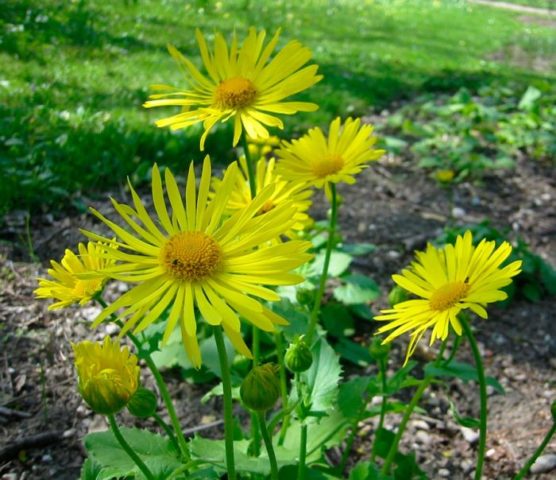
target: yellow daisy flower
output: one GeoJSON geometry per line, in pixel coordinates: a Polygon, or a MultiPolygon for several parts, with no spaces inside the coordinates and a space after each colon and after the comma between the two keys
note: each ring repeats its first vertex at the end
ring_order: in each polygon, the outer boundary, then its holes
{"type": "MultiPolygon", "coordinates": [[[[273,186],[274,190],[268,199],[260,209],[258,213],[266,213],[282,203],[292,203],[295,210],[293,217],[295,221],[290,230],[284,233],[291,238],[295,235],[294,231],[300,231],[306,229],[312,222],[311,217],[306,213],[312,203],[310,199],[312,192],[306,184],[287,181],[275,173],[275,158],[268,160],[261,158],[256,162],[256,191],[260,193],[265,187],[273,186]]],[[[235,187],[231,193],[226,209],[230,214],[250,206],[252,200],[248,177],[248,171],[245,157],[241,157],[240,161],[241,173],[237,178],[235,187]]],[[[213,188],[216,192],[220,188],[221,180],[216,178],[213,181],[213,188]]]]}
{"type": "Polygon", "coordinates": [[[138,360],[136,356],[130,353],[127,347],[121,349],[118,341],[112,341],[109,337],[105,337],[102,344],[88,341],[84,341],[77,344],[72,344],[75,356],[75,363],[79,379],[79,390],[84,399],[94,412],[108,415],[116,413],[126,406],[139,387],[139,373],[138,360]]]}
{"type": "MultiPolygon", "coordinates": [[[[294,241],[270,246],[269,241],[291,228],[295,209],[292,202],[285,202],[263,215],[257,215],[273,193],[273,186],[263,190],[249,206],[230,216],[223,215],[230,196],[237,183],[238,170],[236,165],[229,167],[215,196],[209,200],[209,188],[211,177],[211,165],[208,155],[205,159],[198,189],[192,164],[189,171],[185,195],[180,194],[176,181],[169,169],[165,170],[165,189],[171,208],[171,214],[167,208],[161,176],[156,164],[152,172],[152,196],[158,224],[152,220],[136,192],[130,185],[134,207],[113,201],[114,208],[132,231],[127,231],[93,209],[94,214],[113,230],[118,238],[118,249],[108,249],[107,256],[119,262],[117,266],[105,269],[102,273],[121,280],[138,284],[105,309],[94,321],[93,326],[99,325],[105,318],[123,308],[119,318],[126,320],[122,335],[132,328],[136,334],[158,319],[165,310],[169,309],[168,323],[163,338],[164,343],[179,322],[185,348],[193,364],[200,367],[201,359],[196,333],[195,307],[197,307],[205,321],[211,325],[222,327],[237,350],[245,356],[251,355],[240,334],[240,316],[265,331],[275,331],[275,325],[288,324],[285,320],[272,312],[257,299],[277,301],[281,298],[272,290],[262,285],[290,285],[303,281],[302,277],[289,272],[312,258],[306,252],[311,246],[310,242],[294,241]]],[[[90,232],[83,232],[91,238],[105,241],[104,237],[90,232]]]]}
{"type": "Polygon", "coordinates": [[[147,108],[165,106],[182,106],[183,112],[155,122],[160,127],[169,126],[173,131],[202,122],[205,130],[199,143],[202,151],[208,133],[218,121],[226,121],[233,118],[234,124],[233,146],[238,143],[243,127],[251,138],[267,138],[269,134],[265,126],[283,128],[282,120],[268,113],[293,114],[299,111],[315,111],[319,106],[305,102],[282,102],[285,98],[307,89],[319,81],[323,77],[316,74],[318,67],[314,65],[303,67],[311,58],[311,51],[296,41],[290,41],[269,61],[271,55],[277,44],[280,33],[279,29],[268,44],[264,45],[265,31],[257,32],[255,28],[250,28],[248,35],[240,48],[234,33],[229,49],[221,33],[215,35],[214,52],[210,51],[201,32],[197,29],[196,36],[202,60],[208,76],[203,74],[173,46],[168,46],[168,51],[186,75],[187,88],[183,90],[167,85],[155,85],[151,88],[162,92],[150,96],[150,100],[143,105],[147,108]]]}
{"type": "Polygon", "coordinates": [[[386,152],[372,148],[378,138],[372,135],[373,129],[372,125],[361,125],[360,119],[348,118],[342,127],[340,117],[331,122],[327,138],[319,127],[310,129],[308,133],[299,139],[288,142],[283,142],[283,147],[276,153],[281,159],[278,165],[278,173],[288,180],[306,182],[318,188],[322,188],[329,182],[335,183],[344,182],[350,184],[355,182],[354,176],[367,167],[367,163],[378,159],[386,152]]]}
{"type": "Polygon", "coordinates": [[[511,283],[511,278],[520,273],[521,261],[516,261],[502,268],[501,265],[510,255],[512,248],[508,242],[503,242],[497,249],[494,241],[483,240],[476,246],[472,245],[472,232],[468,231],[462,236],[458,236],[454,245],[449,244],[440,250],[429,244],[425,252],[416,252],[417,260],[401,273],[391,276],[396,284],[420,298],[408,300],[397,304],[393,308],[381,311],[381,315],[375,316],[375,320],[389,322],[378,329],[377,333],[391,332],[382,343],[386,343],[411,330],[411,337],[406,356],[405,363],[413,353],[417,344],[427,329],[432,328],[430,345],[437,339],[446,340],[450,325],[457,335],[462,335],[462,328],[457,316],[461,311],[469,309],[482,318],[487,318],[486,304],[507,299],[507,294],[500,289],[511,283]]]}
{"type": "Polygon", "coordinates": [[[106,243],[88,242],[87,246],[80,242],[78,246],[78,255],[67,248],[60,263],[51,260],[52,268],[47,270],[52,279],[38,278],[39,286],[34,292],[38,299],[51,298],[59,301],[50,305],[47,309],[52,310],[63,308],[75,303],[83,305],[89,302],[94,295],[102,291],[108,277],[104,276],[97,276],[85,279],[80,276],[84,273],[98,271],[114,264],[113,259],[106,259],[104,255],[105,250],[110,241],[106,243]]]}

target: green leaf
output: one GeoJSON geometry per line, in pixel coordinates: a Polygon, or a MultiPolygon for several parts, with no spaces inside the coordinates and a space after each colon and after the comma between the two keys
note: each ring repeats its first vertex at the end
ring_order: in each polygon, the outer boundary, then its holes
{"type": "MultiPolygon", "coordinates": [[[[226,469],[226,462],[225,441],[208,439],[197,436],[190,442],[191,454],[193,459],[198,459],[219,468],[224,472],[226,469]]],[[[259,457],[253,457],[248,454],[250,440],[239,440],[234,442],[235,461],[236,469],[241,472],[268,475],[270,472],[270,462],[264,448],[259,457]]],[[[288,465],[294,464],[297,453],[283,446],[275,446],[275,452],[279,468],[288,465]]]]}
{"type": "MultiPolygon", "coordinates": [[[[204,339],[199,342],[201,354],[203,359],[203,364],[218,377],[221,378],[221,370],[216,343],[213,337],[211,337],[204,339]]],[[[228,364],[231,365],[235,355],[235,351],[229,339],[225,335],[224,339],[228,360],[228,364]]]]}
{"type": "Polygon", "coordinates": [[[453,417],[456,422],[457,423],[462,426],[473,429],[477,429],[480,428],[480,420],[472,417],[462,417],[454,403],[450,400],[450,406],[449,410],[453,417]]]}
{"type": "MultiPolygon", "coordinates": [[[[121,428],[122,435],[151,471],[157,479],[167,478],[171,472],[181,465],[178,452],[170,441],[150,432],[133,428],[121,428]]],[[[106,480],[116,478],[140,475],[140,470],[123,449],[111,431],[94,433],[86,436],[84,441],[86,449],[92,461],[98,464],[102,467],[95,480],[106,480]]]]}
{"type": "MultiPolygon", "coordinates": [[[[321,457],[321,450],[340,444],[345,440],[345,436],[350,426],[350,420],[346,418],[338,411],[333,411],[327,416],[319,419],[318,422],[309,423],[307,427],[307,457],[308,461],[314,461],[321,457]]],[[[284,443],[284,447],[297,455],[299,451],[300,439],[300,429],[301,423],[297,420],[293,420],[290,425],[284,443]]]]}
{"type": "Polygon", "coordinates": [[[551,265],[544,261],[541,261],[540,268],[539,266],[540,272],[540,276],[541,280],[547,291],[551,295],[556,295],[556,270],[551,265]]]}
{"type": "Polygon", "coordinates": [[[97,480],[101,478],[100,476],[102,468],[102,466],[97,463],[93,462],[92,458],[87,458],[83,464],[81,469],[80,480],[97,480]]]}
{"type": "Polygon", "coordinates": [[[338,342],[334,346],[335,351],[345,360],[352,362],[356,365],[364,367],[365,366],[374,363],[374,361],[371,356],[368,349],[360,344],[347,339],[348,338],[339,338],[338,342]]]}
{"type": "MultiPolygon", "coordinates": [[[[476,368],[472,365],[464,362],[453,361],[446,365],[436,365],[432,363],[427,364],[424,370],[426,374],[431,376],[459,378],[467,382],[471,380],[478,381],[478,376],[476,368]]],[[[491,386],[497,391],[502,394],[505,393],[503,388],[497,380],[493,377],[487,375],[486,379],[486,383],[491,386]]]]}
{"type": "Polygon", "coordinates": [[[311,411],[320,411],[325,412],[333,407],[338,391],[338,384],[342,371],[338,356],[329,344],[322,337],[312,346],[313,362],[309,370],[301,374],[303,381],[306,383],[311,401],[311,411]]]}
{"type": "Polygon", "coordinates": [[[409,373],[414,369],[417,364],[417,362],[411,359],[405,366],[395,372],[387,381],[387,394],[392,395],[398,392],[399,390],[408,386],[413,386],[417,382],[414,377],[410,376],[409,373]],[[408,380],[410,381],[408,385],[408,380]]]}
{"type": "Polygon", "coordinates": [[[336,288],[333,293],[335,298],[339,301],[347,305],[362,304],[374,301],[380,294],[380,290],[376,282],[370,278],[363,275],[354,274],[341,278],[345,283],[344,285],[336,288]]]}
{"type": "MultiPolygon", "coordinates": [[[[332,251],[328,272],[329,277],[337,277],[346,272],[352,261],[352,256],[346,253],[336,251],[332,251]]],[[[314,261],[310,264],[306,272],[304,272],[308,277],[319,276],[322,274],[324,263],[325,252],[319,252],[316,256],[314,261]]]]}
{"type": "Polygon", "coordinates": [[[542,94],[540,90],[533,86],[529,86],[519,102],[518,107],[521,110],[532,110],[536,105],[538,100],[542,94]]]}
{"type": "Polygon", "coordinates": [[[346,244],[340,245],[339,248],[342,252],[346,253],[352,256],[361,256],[370,254],[376,250],[376,245],[369,243],[365,243],[346,244]]]}
{"type": "Polygon", "coordinates": [[[282,330],[287,340],[292,341],[295,337],[306,333],[309,321],[309,314],[305,311],[301,311],[289,300],[283,298],[280,302],[275,303],[271,305],[273,311],[284,318],[289,322],[289,325],[285,326],[282,330]]]}
{"type": "Polygon", "coordinates": [[[353,335],[354,331],[354,320],[345,306],[339,303],[332,301],[323,306],[320,313],[324,327],[329,334],[341,338],[345,336],[353,335]]]}
{"type": "Polygon", "coordinates": [[[338,397],[338,406],[344,417],[351,419],[358,419],[367,402],[367,392],[369,384],[371,380],[371,376],[359,376],[341,384],[339,388],[338,397]]]}
{"type": "Polygon", "coordinates": [[[521,287],[522,292],[525,298],[531,302],[535,303],[540,301],[542,294],[541,289],[539,284],[535,283],[527,283],[521,287]]]}
{"type": "Polygon", "coordinates": [[[381,474],[377,466],[368,461],[364,461],[359,463],[351,470],[350,475],[348,480],[386,480],[392,478],[381,474]]]}

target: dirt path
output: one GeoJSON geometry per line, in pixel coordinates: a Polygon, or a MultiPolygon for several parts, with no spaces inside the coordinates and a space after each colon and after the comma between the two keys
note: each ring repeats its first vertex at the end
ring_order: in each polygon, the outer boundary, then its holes
{"type": "Polygon", "coordinates": [[[471,3],[482,5],[524,13],[552,16],[556,17],[556,10],[548,9],[541,8],[515,4],[506,2],[486,0],[467,0],[471,3]]]}

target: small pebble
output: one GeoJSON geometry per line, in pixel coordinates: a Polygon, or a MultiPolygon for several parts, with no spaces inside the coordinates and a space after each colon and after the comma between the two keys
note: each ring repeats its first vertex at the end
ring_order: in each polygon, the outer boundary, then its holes
{"type": "Polygon", "coordinates": [[[461,427],[460,430],[464,438],[469,444],[473,444],[477,442],[480,436],[478,431],[465,427],[461,427]]]}
{"type": "Polygon", "coordinates": [[[544,455],[541,455],[530,468],[530,472],[534,474],[541,473],[545,473],[550,471],[556,468],[556,454],[548,454],[544,455]]]}
{"type": "Polygon", "coordinates": [[[52,456],[48,454],[46,454],[41,457],[41,461],[44,463],[50,463],[52,460],[52,456]]]}
{"type": "Polygon", "coordinates": [[[438,470],[438,475],[441,477],[450,477],[451,475],[450,471],[447,469],[443,468],[438,470]]]}
{"type": "Polygon", "coordinates": [[[76,429],[72,428],[63,432],[63,438],[69,438],[75,436],[76,432],[76,429]]]}
{"type": "Polygon", "coordinates": [[[419,430],[415,435],[415,440],[423,445],[429,445],[431,442],[431,438],[429,434],[422,430],[419,430]]]}
{"type": "Polygon", "coordinates": [[[455,218],[460,218],[464,217],[466,213],[465,210],[459,207],[454,207],[452,210],[452,216],[455,218]]]}
{"type": "Polygon", "coordinates": [[[492,448],[488,450],[487,451],[485,454],[486,457],[489,458],[493,457],[496,453],[496,450],[493,448],[492,448]]]}
{"type": "Polygon", "coordinates": [[[416,429],[418,430],[422,430],[429,431],[430,429],[430,427],[427,422],[426,422],[422,420],[416,420],[412,422],[412,426],[416,429]]]}

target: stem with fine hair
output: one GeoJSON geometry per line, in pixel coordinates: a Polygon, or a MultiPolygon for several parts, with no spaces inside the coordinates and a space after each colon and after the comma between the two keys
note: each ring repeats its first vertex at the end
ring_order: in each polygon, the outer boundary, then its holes
{"type": "MultiPolygon", "coordinates": [[[[241,142],[245,157],[247,169],[248,181],[250,190],[251,200],[255,199],[257,192],[256,174],[252,158],[249,151],[246,131],[243,129],[241,136],[241,142]]],[[[258,455],[260,447],[260,429],[258,425],[258,417],[252,412],[250,412],[251,426],[251,435],[255,451],[254,450],[255,455],[258,455]]],[[[254,325],[252,327],[252,340],[253,366],[259,365],[260,361],[260,333],[258,328],[254,325]]]]}
{"type": "MultiPolygon", "coordinates": [[[[284,349],[282,336],[282,332],[277,332],[275,335],[277,355],[279,370],[280,387],[282,406],[282,412],[288,412],[288,401],[287,380],[284,358],[284,349]]],[[[282,445],[285,439],[290,420],[290,414],[288,413],[283,418],[278,441],[278,445],[282,445]]]]}
{"type": "Polygon", "coordinates": [[[223,390],[224,412],[225,438],[226,463],[228,480],[236,480],[233,431],[234,427],[233,421],[232,402],[232,391],[231,380],[226,349],[222,332],[219,326],[215,326],[213,331],[217,348],[221,371],[223,390]]]}
{"type": "Polygon", "coordinates": [[[421,382],[418,388],[404,412],[403,417],[391,446],[381,470],[382,475],[387,475],[390,469],[392,463],[398,450],[398,446],[410,418],[421,397],[426,389],[432,381],[433,377],[426,376],[421,382]]]}
{"type": "Polygon", "coordinates": [[[265,416],[263,412],[258,412],[259,424],[264,442],[268,455],[270,463],[271,471],[271,480],[278,480],[278,467],[276,458],[273,446],[271,437],[267,428],[265,416]]]}
{"type": "Polygon", "coordinates": [[[109,424],[114,435],[117,440],[123,449],[133,461],[141,471],[145,477],[149,480],[154,480],[155,478],[152,473],[138,455],[133,449],[127,442],[121,433],[118,426],[113,414],[108,415],[109,424]]]}
{"type": "Polygon", "coordinates": [[[487,421],[487,394],[485,373],[480,352],[471,328],[465,317],[461,316],[459,319],[465,334],[470,344],[474,359],[478,377],[480,395],[479,442],[475,473],[475,480],[481,479],[486,449],[487,421]]]}
{"type": "MultiPolygon", "coordinates": [[[[384,476],[388,474],[392,463],[398,450],[399,443],[402,437],[408,422],[414,410],[426,389],[433,382],[433,376],[426,375],[421,381],[421,382],[410,402],[407,406],[393,441],[391,445],[384,463],[381,469],[381,472],[384,476]]],[[[449,338],[447,336],[441,345],[434,364],[439,365],[442,361],[444,352],[449,338]]]]}
{"type": "MultiPolygon", "coordinates": [[[[300,415],[300,420],[301,424],[300,429],[300,445],[299,450],[298,471],[297,480],[305,480],[305,467],[307,451],[307,425],[302,415],[300,415]]],[[[299,408],[298,412],[302,412],[304,408],[304,404],[302,384],[301,377],[299,373],[295,373],[295,382],[297,390],[298,397],[300,400],[299,408]]]]}
{"type": "Polygon", "coordinates": [[[323,269],[321,274],[319,287],[311,313],[309,325],[306,337],[307,344],[311,345],[313,336],[315,331],[322,299],[324,295],[332,250],[334,242],[334,237],[336,228],[338,209],[336,187],[334,183],[330,183],[331,201],[331,211],[328,232],[328,239],[326,247],[323,269]]]}
{"type": "MultiPolygon", "coordinates": [[[[190,458],[186,441],[182,431],[180,423],[172,400],[166,385],[162,376],[156,365],[152,359],[149,352],[143,349],[138,338],[134,336],[131,332],[127,332],[127,335],[135,346],[139,354],[140,358],[144,359],[154,378],[166,408],[170,417],[171,422],[179,444],[179,449],[184,460],[189,462],[190,458]]],[[[94,297],[97,302],[104,308],[107,308],[107,304],[99,294],[94,297]]],[[[124,324],[113,314],[110,315],[111,320],[121,328],[124,324]]]]}
{"type": "MultiPolygon", "coordinates": [[[[378,426],[376,431],[379,432],[383,428],[386,410],[387,402],[387,380],[386,375],[387,371],[385,358],[379,358],[379,365],[381,377],[382,389],[382,397],[380,414],[378,426]]],[[[377,435],[375,434],[371,451],[371,461],[374,461],[376,454],[376,448],[375,446],[377,438],[377,435]]]]}
{"type": "Polygon", "coordinates": [[[551,428],[549,430],[541,443],[527,462],[518,473],[514,478],[514,480],[519,480],[523,479],[528,472],[531,467],[544,450],[556,432],[556,421],[554,421],[551,428]]]}

